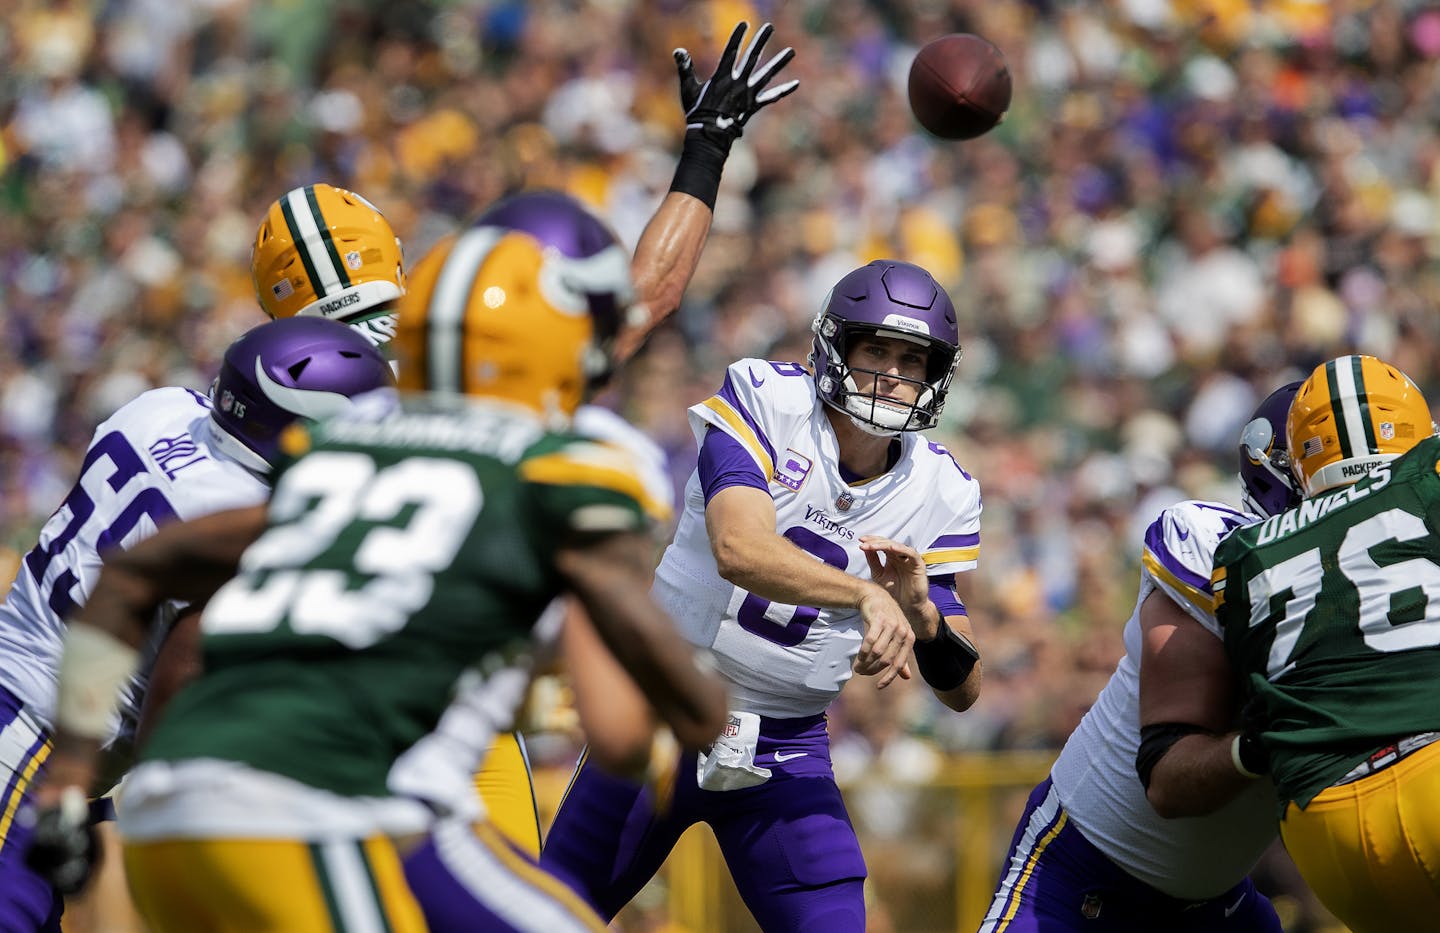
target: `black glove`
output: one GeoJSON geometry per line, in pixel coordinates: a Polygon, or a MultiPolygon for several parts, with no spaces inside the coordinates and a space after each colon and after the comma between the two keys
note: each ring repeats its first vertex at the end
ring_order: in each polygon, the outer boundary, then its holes
{"type": "Polygon", "coordinates": [[[731,142],[741,136],[745,125],[760,109],[790,94],[798,87],[799,81],[793,80],[766,90],[766,83],[794,57],[794,48],[787,47],[757,69],[756,62],[774,28],[768,23],[762,25],[749,47],[740,52],[749,25],[742,21],[735,28],[712,76],[703,85],[696,79],[690,54],[686,49],[678,48],[673,53],[679,74],[681,102],[687,122],[687,133],[697,131],[728,151],[731,142]]]}
{"type": "Polygon", "coordinates": [[[66,789],[58,806],[47,808],[36,813],[32,841],[25,856],[26,864],[64,896],[71,896],[81,891],[89,880],[99,859],[100,851],[90,819],[90,809],[83,791],[73,786],[66,789]]]}

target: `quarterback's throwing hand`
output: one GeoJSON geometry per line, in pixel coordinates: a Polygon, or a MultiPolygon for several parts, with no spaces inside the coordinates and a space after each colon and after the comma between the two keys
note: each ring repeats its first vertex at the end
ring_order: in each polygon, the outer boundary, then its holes
{"type": "Polygon", "coordinates": [[[748,120],[762,108],[790,94],[798,87],[799,80],[792,80],[772,88],[765,86],[795,55],[789,46],[758,67],[756,63],[774,27],[767,22],[759,29],[751,43],[741,52],[748,24],[742,21],[735,27],[713,75],[703,84],[696,78],[690,53],[684,48],[675,49],[673,54],[679,74],[681,101],[687,123],[687,131],[697,131],[727,147],[735,139],[740,137],[748,120]]]}
{"type": "Polygon", "coordinates": [[[877,688],[885,688],[897,677],[910,679],[908,660],[915,638],[914,632],[896,602],[883,589],[873,588],[858,603],[864,629],[863,639],[853,667],[855,673],[866,676],[877,675],[877,688]]]}

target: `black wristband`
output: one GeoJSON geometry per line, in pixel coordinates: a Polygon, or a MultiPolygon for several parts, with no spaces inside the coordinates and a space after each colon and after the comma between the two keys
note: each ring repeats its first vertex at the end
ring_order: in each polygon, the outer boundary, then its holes
{"type": "Polygon", "coordinates": [[[970,675],[979,659],[978,651],[968,638],[953,630],[942,617],[936,637],[928,641],[915,641],[914,650],[921,677],[935,690],[948,691],[961,685],[970,675]]]}
{"type": "Polygon", "coordinates": [[[1231,746],[1232,763],[1240,774],[1251,779],[1257,779],[1269,773],[1270,763],[1268,751],[1257,734],[1247,730],[1236,735],[1231,746]]]}
{"type": "Polygon", "coordinates": [[[729,153],[729,143],[720,144],[701,130],[687,132],[679,161],[669,191],[688,194],[700,200],[713,210],[716,199],[725,161],[729,153]]]}

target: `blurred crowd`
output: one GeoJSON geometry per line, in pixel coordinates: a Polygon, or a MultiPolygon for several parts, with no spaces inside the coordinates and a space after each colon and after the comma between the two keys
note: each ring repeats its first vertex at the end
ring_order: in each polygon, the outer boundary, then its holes
{"type": "Polygon", "coordinates": [[[0,433],[0,538],[12,562],[67,490],[94,426],[124,401],[156,384],[207,386],[226,343],[261,320],[247,272],[253,232],[267,204],[290,187],[322,180],[359,191],[387,213],[412,261],[486,202],[518,186],[562,186],[596,206],[631,245],[668,186],[683,129],[670,50],[685,45],[708,70],[736,21],[775,22],[775,46],[793,44],[800,91],[754,121],[728,163],[709,247],[681,312],[603,398],[654,435],[672,456],[679,484],[694,462],[683,408],[716,389],[723,365],[744,355],[804,361],[810,321],[830,285],[852,267],[883,255],[921,263],[948,287],[960,312],[964,354],[938,438],[983,485],[986,506],[974,617],[988,657],[984,698],[965,716],[943,715],[924,690],[896,691],[883,717],[842,704],[835,721],[838,766],[898,755],[913,768],[929,749],[1058,748],[1114,666],[1134,597],[1140,534],[1161,506],[1189,496],[1236,502],[1236,437],[1251,409],[1273,388],[1339,352],[1371,352],[1399,365],[1435,397],[1440,356],[1440,5],[1414,0],[716,0],[488,0],[0,0],[0,433]],[[905,101],[906,70],[919,44],[947,32],[977,32],[1001,47],[1015,80],[1014,104],[1001,127],[975,142],[944,143],[917,127],[905,101]]]}

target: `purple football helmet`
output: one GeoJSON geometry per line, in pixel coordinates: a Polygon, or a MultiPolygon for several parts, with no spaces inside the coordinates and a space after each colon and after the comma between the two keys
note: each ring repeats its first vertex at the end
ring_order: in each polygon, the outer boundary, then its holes
{"type": "Polygon", "coordinates": [[[848,415],[861,429],[873,434],[886,435],[933,428],[938,422],[960,352],[956,314],[948,294],[925,269],[895,260],[877,260],[844,276],[831,290],[812,326],[815,335],[810,359],[819,395],[826,404],[848,415]],[[925,381],[916,383],[918,394],[915,404],[907,405],[859,391],[851,372],[873,372],[849,367],[847,359],[855,335],[878,335],[916,343],[929,349],[925,381]]]}
{"type": "Polygon", "coordinates": [[[1291,459],[1285,445],[1287,416],[1301,383],[1293,382],[1275,390],[1260,404],[1243,430],[1240,441],[1240,478],[1242,486],[1241,502],[1247,512],[1260,516],[1274,516],[1300,503],[1301,491],[1290,468],[1291,459]]]}
{"type": "Polygon", "coordinates": [[[514,194],[490,206],[474,221],[474,228],[493,227],[526,233],[542,244],[550,255],[540,272],[540,291],[555,308],[575,314],[589,312],[594,328],[593,342],[605,356],[586,363],[592,384],[607,378],[611,366],[609,350],[636,298],[630,271],[630,256],[613,231],[576,199],[560,191],[542,190],[514,194]]]}
{"type": "Polygon", "coordinates": [[[299,417],[318,419],[348,411],[351,398],[372,390],[394,385],[393,373],[387,361],[370,341],[347,325],[325,318],[296,316],[267,322],[245,333],[226,350],[220,372],[211,388],[213,437],[223,451],[254,472],[268,474],[276,456],[280,432],[299,417]]]}

